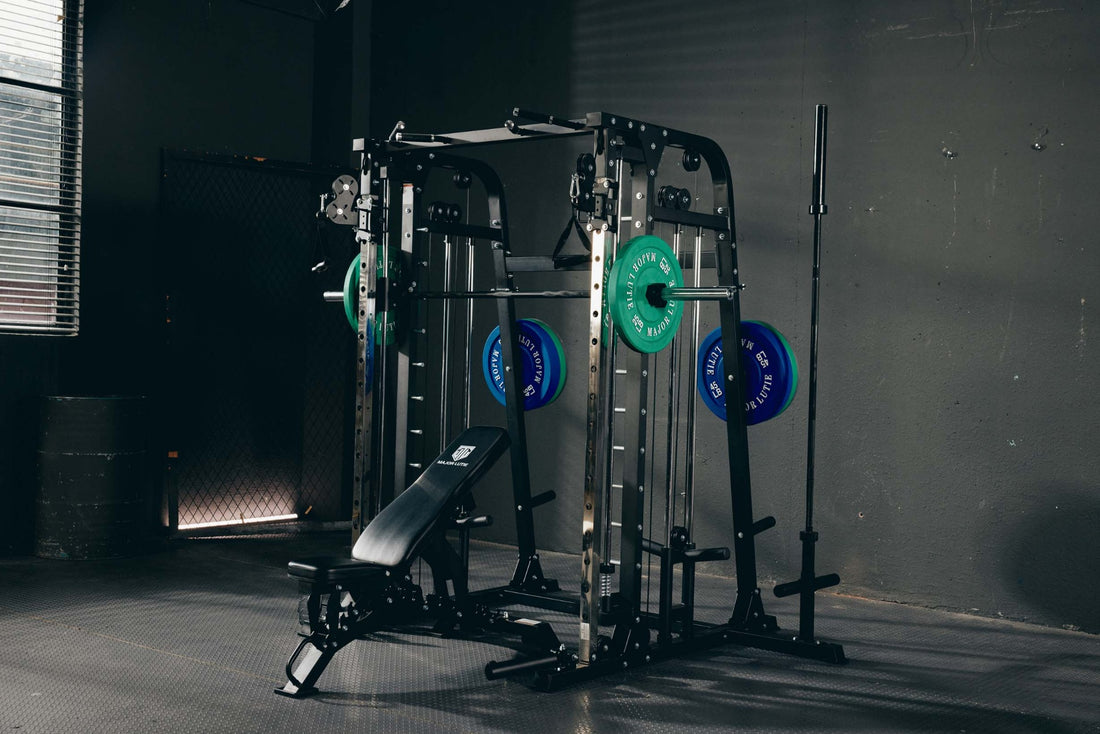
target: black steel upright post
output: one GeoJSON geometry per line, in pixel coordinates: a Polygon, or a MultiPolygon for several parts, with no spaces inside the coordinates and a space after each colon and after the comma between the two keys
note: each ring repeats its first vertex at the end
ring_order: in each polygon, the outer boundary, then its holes
{"type": "MultiPolygon", "coordinates": [[[[543,577],[534,538],[534,525],[523,400],[521,367],[514,302],[512,298],[500,298],[496,304],[500,329],[501,359],[504,366],[505,409],[508,431],[512,440],[510,453],[518,553],[518,562],[509,585],[519,588],[541,588],[550,582],[543,577]]],[[[507,261],[510,251],[503,186],[488,166],[478,165],[475,171],[486,187],[491,230],[495,232],[495,238],[491,243],[496,289],[511,290],[512,286],[507,261]]]]}
{"type": "Polygon", "coordinates": [[[380,295],[376,261],[383,248],[390,197],[389,182],[380,175],[383,146],[378,140],[357,140],[354,148],[361,153],[359,217],[356,239],[360,249],[360,285],[357,301],[360,315],[357,333],[356,362],[356,403],[353,471],[352,514],[352,543],[356,541],[361,531],[380,509],[380,493],[382,477],[379,467],[379,446],[376,440],[380,435],[378,420],[381,414],[380,405],[376,407],[374,397],[385,389],[372,389],[375,384],[383,384],[384,372],[378,343],[371,350],[367,332],[375,322],[380,295]],[[379,366],[368,385],[366,367],[368,360],[375,360],[379,366]]]}
{"type": "MultiPolygon", "coordinates": [[[[627,605],[631,617],[638,615],[641,609],[645,499],[654,490],[646,475],[649,414],[650,354],[631,352],[621,355],[619,365],[636,379],[630,388],[625,390],[623,404],[628,421],[622,437],[622,456],[623,464],[621,497],[620,596],[627,605]]],[[[624,187],[629,179],[630,191],[620,190],[620,197],[631,196],[624,200],[624,209],[629,202],[631,221],[638,233],[652,234],[653,224],[647,216],[655,191],[657,156],[653,155],[652,160],[634,161],[629,167],[629,178],[626,171],[620,171],[620,186],[624,187]]],[[[620,240],[630,239],[621,232],[620,240]]]]}

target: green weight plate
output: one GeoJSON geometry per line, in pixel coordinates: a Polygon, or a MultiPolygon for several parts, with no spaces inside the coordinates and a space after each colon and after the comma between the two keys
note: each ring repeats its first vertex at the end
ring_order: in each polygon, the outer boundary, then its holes
{"type": "Polygon", "coordinates": [[[780,356],[786,362],[788,378],[787,393],[786,397],[776,415],[783,413],[791,403],[797,391],[799,379],[799,374],[797,361],[793,350],[784,336],[780,331],[769,324],[764,324],[774,332],[775,336],[781,347],[780,356]]]}
{"type": "Polygon", "coordinates": [[[681,287],[683,283],[682,272],[670,247],[661,238],[651,235],[643,235],[630,240],[619,252],[612,267],[606,290],[609,306],[616,329],[628,346],[637,351],[645,353],[655,353],[668,346],[678,330],[683,310],[682,301],[666,301],[663,306],[652,303],[649,298],[650,287],[681,287]]]}
{"type": "Polygon", "coordinates": [[[358,333],[358,319],[357,315],[358,291],[360,276],[360,255],[357,254],[349,266],[345,276],[344,284],[343,301],[346,317],[352,329],[358,333]]]}
{"type": "MultiPolygon", "coordinates": [[[[360,269],[361,256],[357,254],[350,264],[345,276],[343,294],[343,301],[345,313],[349,324],[354,331],[358,332],[358,292],[360,281],[360,269]]],[[[389,312],[379,312],[374,324],[375,332],[374,336],[377,341],[388,345],[394,343],[398,324],[396,314],[389,312]]],[[[400,261],[394,253],[389,260],[390,264],[389,273],[391,279],[400,277],[400,261]]],[[[383,274],[382,265],[380,261],[377,272],[377,277],[382,278],[383,274]]]]}
{"type": "Polygon", "coordinates": [[[401,252],[397,247],[387,246],[384,253],[382,248],[379,248],[379,258],[376,269],[377,279],[388,278],[391,280],[400,281],[403,272],[401,256],[401,252]],[[388,269],[386,269],[383,260],[384,254],[387,254],[388,269]]]}
{"type": "Polygon", "coordinates": [[[376,314],[375,330],[375,339],[380,343],[387,345],[391,345],[395,342],[398,325],[397,313],[392,311],[383,311],[376,314]]]}

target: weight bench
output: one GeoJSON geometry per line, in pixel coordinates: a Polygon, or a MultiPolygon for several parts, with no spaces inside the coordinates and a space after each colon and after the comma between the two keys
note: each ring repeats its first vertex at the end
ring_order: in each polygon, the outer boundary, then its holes
{"type": "MultiPolygon", "coordinates": [[[[334,556],[312,557],[289,562],[288,575],[298,579],[302,597],[299,607],[299,620],[308,630],[286,665],[288,682],[275,693],[298,698],[317,692],[315,683],[338,650],[355,639],[380,628],[409,621],[423,614],[425,602],[420,588],[411,581],[410,564],[419,557],[427,563],[433,575],[436,605],[451,616],[452,623],[461,618],[467,590],[466,568],[444,535],[448,528],[485,526],[492,521],[486,517],[458,517],[471,488],[507,449],[510,442],[507,432],[499,427],[478,426],[467,429],[437,457],[411,486],[399,495],[366,526],[352,549],[351,557],[334,556]],[[454,585],[455,601],[451,606],[446,580],[454,585]]],[[[447,626],[444,619],[436,629],[447,626]]]]}

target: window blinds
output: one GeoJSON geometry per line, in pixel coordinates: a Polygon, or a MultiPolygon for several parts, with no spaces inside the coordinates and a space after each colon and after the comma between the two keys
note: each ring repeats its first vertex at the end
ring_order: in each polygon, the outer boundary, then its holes
{"type": "Polygon", "coordinates": [[[82,105],[82,0],[3,0],[0,4],[0,333],[77,334],[79,322],[79,252],[81,181],[82,105]]]}

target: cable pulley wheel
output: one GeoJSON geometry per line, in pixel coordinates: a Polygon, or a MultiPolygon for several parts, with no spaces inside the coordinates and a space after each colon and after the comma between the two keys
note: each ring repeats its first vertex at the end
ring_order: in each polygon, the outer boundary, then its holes
{"type": "Polygon", "coordinates": [[[332,183],[332,199],[325,208],[325,216],[332,222],[342,225],[355,225],[355,198],[359,190],[358,183],[355,178],[349,175],[341,175],[332,183]]]}
{"type": "Polygon", "coordinates": [[[359,189],[357,180],[352,175],[344,174],[333,181],[332,188],[333,194],[337,196],[348,194],[353,197],[358,193],[359,189]]]}
{"type": "Polygon", "coordinates": [[[355,223],[354,217],[355,213],[355,201],[354,196],[345,193],[338,196],[326,206],[325,213],[326,217],[335,224],[346,225],[351,225],[355,223]]]}

